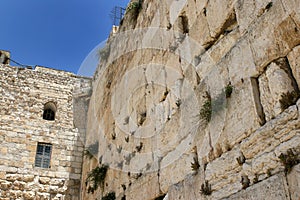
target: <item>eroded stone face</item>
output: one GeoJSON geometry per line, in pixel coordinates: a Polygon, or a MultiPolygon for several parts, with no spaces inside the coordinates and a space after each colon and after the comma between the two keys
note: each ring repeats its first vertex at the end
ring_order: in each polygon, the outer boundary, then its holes
{"type": "Polygon", "coordinates": [[[259,83],[261,96],[261,100],[264,112],[267,120],[272,119],[283,111],[282,106],[280,102],[284,96],[289,92],[295,91],[293,84],[293,80],[289,73],[289,67],[286,60],[282,59],[277,62],[271,63],[267,68],[264,74],[259,77],[259,83]]]}

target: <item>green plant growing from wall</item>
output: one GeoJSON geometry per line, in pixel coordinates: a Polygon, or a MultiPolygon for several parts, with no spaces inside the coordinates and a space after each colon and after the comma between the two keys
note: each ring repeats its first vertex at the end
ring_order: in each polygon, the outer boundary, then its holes
{"type": "Polygon", "coordinates": [[[250,181],[247,175],[243,175],[241,178],[241,180],[242,188],[245,189],[248,187],[249,187],[250,183],[250,181]]]}
{"type": "Polygon", "coordinates": [[[300,96],[300,92],[296,91],[291,91],[293,92],[288,92],[284,94],[281,95],[281,99],[279,100],[282,110],[284,110],[288,108],[290,106],[296,103],[300,96]]]}
{"type": "Polygon", "coordinates": [[[267,11],[273,6],[273,2],[269,2],[266,6],[265,8],[267,11]]]}
{"type": "Polygon", "coordinates": [[[300,159],[297,153],[296,152],[295,154],[293,149],[288,149],[286,153],[281,153],[279,157],[280,161],[282,162],[285,168],[285,172],[288,173],[292,170],[293,166],[294,166],[300,163],[300,159]]]}
{"type": "Polygon", "coordinates": [[[200,167],[199,160],[198,162],[198,157],[194,157],[193,160],[195,161],[191,163],[191,167],[193,171],[198,171],[198,170],[200,167]]]}
{"type": "Polygon", "coordinates": [[[205,184],[204,182],[201,186],[200,193],[204,195],[208,196],[212,194],[211,183],[210,185],[206,179],[205,184]]]}
{"type": "Polygon", "coordinates": [[[230,82],[225,88],[225,90],[224,88],[226,98],[229,98],[231,95],[233,91],[233,87],[230,82]]]}
{"type": "Polygon", "coordinates": [[[126,10],[126,13],[132,11],[136,12],[140,10],[142,7],[142,1],[140,0],[139,1],[131,2],[128,6],[126,10]]]}
{"type": "Polygon", "coordinates": [[[141,141],[140,144],[137,146],[136,147],[137,152],[140,152],[143,146],[143,143],[141,141]]]}
{"type": "Polygon", "coordinates": [[[141,0],[137,0],[139,1],[130,2],[130,3],[127,8],[125,14],[126,15],[130,14],[130,18],[129,19],[134,23],[136,23],[137,18],[140,12],[140,11],[142,8],[143,1],[141,0]]]}
{"type": "Polygon", "coordinates": [[[101,165],[103,166],[98,166],[92,170],[92,171],[88,173],[88,175],[86,179],[86,186],[88,185],[87,191],[89,192],[87,193],[94,193],[94,191],[96,191],[99,186],[103,187],[106,175],[108,169],[108,165],[101,165]]]}
{"type": "Polygon", "coordinates": [[[101,198],[103,199],[101,200],[115,200],[116,198],[115,192],[110,192],[101,198]]]}
{"type": "Polygon", "coordinates": [[[206,100],[202,106],[202,108],[200,110],[200,117],[201,119],[206,121],[207,123],[211,120],[212,112],[212,104],[210,95],[207,95],[207,99],[206,100]]]}

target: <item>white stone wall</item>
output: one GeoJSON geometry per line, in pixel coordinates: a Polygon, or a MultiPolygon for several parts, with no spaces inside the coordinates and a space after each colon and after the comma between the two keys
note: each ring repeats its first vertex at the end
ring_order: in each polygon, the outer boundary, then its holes
{"type": "Polygon", "coordinates": [[[73,113],[73,96],[75,92],[80,93],[80,82],[88,83],[90,79],[82,78],[78,78],[71,73],[59,71],[42,67],[36,67],[34,70],[0,65],[0,92],[1,96],[0,101],[0,144],[1,148],[0,155],[0,200],[15,199],[79,199],[82,162],[84,143],[84,137],[73,124],[74,115],[85,115],[84,111],[73,113]],[[34,167],[37,144],[38,142],[51,143],[52,147],[51,163],[49,169],[34,167]],[[54,102],[57,107],[56,116],[54,121],[43,120],[43,116],[44,104],[50,101],[54,102]]]}
{"type": "MultiPolygon", "coordinates": [[[[299,63],[300,25],[299,0],[280,0],[268,1],[246,0],[225,1],[217,0],[176,0],[158,1],[144,0],[140,10],[130,9],[124,19],[118,33],[109,39],[110,55],[100,64],[94,77],[93,92],[90,102],[87,126],[87,147],[98,142],[99,146],[92,159],[85,157],[83,169],[83,181],[94,167],[105,164],[110,166],[103,188],[99,188],[94,194],[88,194],[83,184],[82,199],[91,199],[100,198],[109,192],[114,191],[118,199],[154,199],[164,194],[168,194],[168,200],[187,199],[297,199],[299,177],[291,181],[283,172],[284,168],[278,157],[289,149],[294,149],[299,156],[300,145],[299,134],[299,100],[294,102],[286,108],[282,108],[282,97],[290,93],[299,93],[299,63]],[[212,113],[209,123],[200,118],[200,112],[209,95],[212,103],[212,113]],[[200,193],[201,187],[206,181],[211,185],[212,194],[207,196],[200,193]],[[190,168],[194,158],[198,158],[200,167],[197,173],[190,168]],[[224,91],[229,84],[234,88],[230,97],[226,98],[224,91]],[[244,160],[239,164],[237,158],[244,160]]],[[[299,176],[299,170],[294,170],[295,178],[299,176]]]]}

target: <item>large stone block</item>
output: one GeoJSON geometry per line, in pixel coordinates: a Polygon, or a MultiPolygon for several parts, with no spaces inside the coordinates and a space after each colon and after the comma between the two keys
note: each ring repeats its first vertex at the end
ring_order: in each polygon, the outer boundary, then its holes
{"type": "Polygon", "coordinates": [[[295,165],[297,166],[294,166],[291,172],[287,175],[287,179],[289,188],[289,191],[291,196],[291,200],[299,200],[300,198],[300,190],[299,192],[300,184],[300,165],[295,165]]]}
{"type": "Polygon", "coordinates": [[[237,200],[241,199],[254,200],[275,200],[273,199],[280,200],[288,200],[289,196],[287,184],[284,174],[279,174],[271,177],[246,189],[239,192],[229,197],[224,199],[225,200],[237,200]]]}
{"type": "Polygon", "coordinates": [[[267,11],[266,8],[266,7],[270,1],[268,0],[246,0],[248,1],[242,0],[237,0],[235,4],[235,9],[237,17],[238,25],[239,23],[239,28],[241,32],[241,34],[244,34],[248,29],[251,24],[258,20],[258,19],[263,13],[267,11]]]}
{"type": "Polygon", "coordinates": [[[228,98],[227,102],[225,123],[224,127],[224,133],[230,145],[233,146],[238,143],[243,139],[260,127],[264,123],[264,119],[261,116],[259,110],[260,110],[259,106],[260,106],[257,95],[255,92],[257,86],[255,81],[251,78],[245,78],[247,79],[242,79],[242,81],[233,85],[233,91],[230,98],[228,98]]]}
{"type": "Polygon", "coordinates": [[[299,88],[300,84],[300,46],[298,46],[296,47],[289,53],[287,57],[288,57],[289,64],[292,70],[293,75],[297,82],[299,88]]]}
{"type": "Polygon", "coordinates": [[[219,0],[210,0],[206,9],[207,19],[211,36],[215,38],[223,31],[225,27],[231,25],[229,24],[225,24],[231,22],[230,20],[234,18],[235,18],[234,5],[234,1],[232,0],[223,1],[219,0]]]}
{"type": "Polygon", "coordinates": [[[266,119],[268,121],[272,119],[282,112],[282,106],[280,102],[283,96],[290,92],[294,91],[293,81],[288,73],[289,67],[284,58],[270,64],[267,68],[265,72],[259,78],[260,95],[261,103],[262,104],[266,119]]]}
{"type": "Polygon", "coordinates": [[[280,57],[286,56],[289,51],[295,46],[299,44],[300,40],[300,33],[299,29],[292,18],[286,14],[281,2],[276,0],[272,5],[272,7],[265,15],[261,17],[261,20],[257,21],[253,26],[248,37],[250,42],[252,51],[256,66],[258,71],[262,72],[268,63],[280,57]]]}

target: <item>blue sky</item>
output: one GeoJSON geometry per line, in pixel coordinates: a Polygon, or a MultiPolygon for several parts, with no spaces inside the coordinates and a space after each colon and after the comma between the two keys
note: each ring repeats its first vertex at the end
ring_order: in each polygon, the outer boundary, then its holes
{"type": "Polygon", "coordinates": [[[1,0],[0,25],[1,23],[0,36],[0,49],[11,51],[11,58],[25,65],[39,65],[69,71],[76,73],[84,59],[89,54],[91,50],[108,37],[112,27],[112,21],[110,17],[110,13],[114,6],[126,7],[130,0],[1,0]]]}

